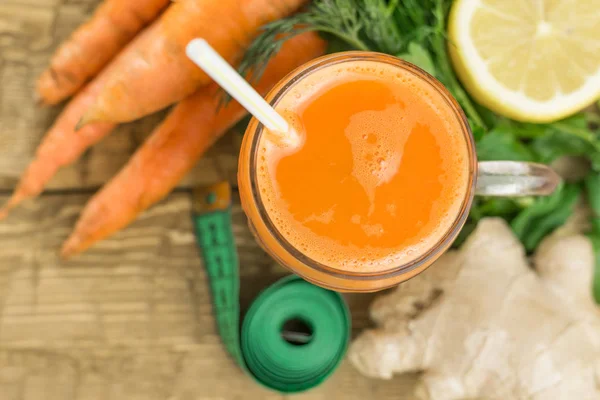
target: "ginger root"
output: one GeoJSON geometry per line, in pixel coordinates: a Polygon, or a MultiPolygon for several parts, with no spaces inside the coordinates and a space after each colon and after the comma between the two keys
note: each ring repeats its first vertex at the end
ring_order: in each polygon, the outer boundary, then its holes
{"type": "Polygon", "coordinates": [[[393,292],[377,299],[371,307],[371,316],[378,328],[362,333],[351,346],[349,355],[351,362],[366,376],[389,379],[396,373],[422,371],[416,395],[419,399],[440,400],[478,399],[519,400],[585,400],[600,399],[600,315],[591,293],[594,259],[591,243],[574,228],[577,224],[568,224],[551,235],[541,244],[533,259],[535,269],[531,268],[523,248],[506,223],[499,219],[484,219],[460,250],[449,252],[422,274],[402,284],[393,292]]]}

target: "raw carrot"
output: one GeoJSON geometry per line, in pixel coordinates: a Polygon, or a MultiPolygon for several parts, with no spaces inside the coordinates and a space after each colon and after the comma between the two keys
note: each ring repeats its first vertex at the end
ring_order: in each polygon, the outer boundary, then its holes
{"type": "Polygon", "coordinates": [[[86,113],[81,122],[81,126],[91,122],[125,122],[132,121],[173,104],[194,92],[197,88],[210,82],[210,78],[189,60],[185,54],[185,46],[194,38],[201,37],[205,39],[230,63],[235,63],[241,56],[262,25],[293,13],[308,0],[180,0],[169,7],[165,13],[146,30],[148,34],[138,36],[114,61],[118,65],[94,104],[86,113]]]}
{"type": "Polygon", "coordinates": [[[101,70],[144,26],[153,21],[171,0],[105,0],[97,9],[91,19],[76,30],[67,41],[63,43],[51,59],[50,66],[43,72],[38,81],[37,88],[38,95],[45,104],[55,104],[72,95],[101,70]]]}
{"type": "MultiPolygon", "coordinates": [[[[111,132],[115,128],[116,124],[102,122],[88,125],[77,131],[77,124],[86,110],[90,107],[107,82],[108,79],[119,66],[113,61],[107,67],[70,101],[45,135],[37,150],[34,158],[22,176],[12,196],[0,210],[0,219],[5,218],[11,209],[15,208],[24,201],[40,194],[48,183],[60,168],[70,164],[77,160],[85,151],[111,132]]],[[[143,37],[148,34],[149,30],[145,30],[139,35],[143,37]]]]}
{"type": "Polygon", "coordinates": [[[36,196],[43,191],[44,187],[56,173],[58,169],[75,161],[88,148],[110,133],[116,125],[111,123],[100,123],[88,125],[76,132],[75,127],[82,114],[92,102],[104,83],[104,80],[101,75],[89,84],[74,98],[69,103],[46,134],[36,152],[35,157],[22,176],[12,196],[0,211],[0,219],[5,218],[10,210],[25,200],[36,196]]]}
{"type": "MultiPolygon", "coordinates": [[[[84,209],[75,229],[62,248],[62,257],[68,257],[83,251],[96,242],[114,233],[129,224],[143,211],[166,196],[192,167],[206,150],[225,132],[246,114],[238,103],[232,102],[218,111],[219,97],[215,95],[217,87],[212,84],[180,102],[161,125],[152,134],[133,156],[125,167],[98,193],[89,202],[84,209]]],[[[305,33],[286,42],[279,53],[269,63],[264,74],[256,86],[258,92],[265,93],[276,83],[294,68],[324,53],[326,45],[315,33],[305,33]]]]}

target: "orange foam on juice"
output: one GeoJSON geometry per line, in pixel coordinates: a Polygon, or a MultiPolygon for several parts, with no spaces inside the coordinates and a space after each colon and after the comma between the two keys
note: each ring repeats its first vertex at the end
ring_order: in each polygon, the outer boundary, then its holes
{"type": "Polygon", "coordinates": [[[468,146],[458,118],[445,98],[430,84],[412,72],[386,63],[365,60],[323,67],[307,76],[289,90],[276,106],[277,111],[288,119],[301,140],[301,145],[294,147],[279,144],[268,132],[260,137],[257,160],[257,187],[270,220],[284,238],[305,255],[317,262],[339,270],[361,272],[384,271],[415,260],[437,244],[453,225],[468,191],[469,173],[468,146]]]}

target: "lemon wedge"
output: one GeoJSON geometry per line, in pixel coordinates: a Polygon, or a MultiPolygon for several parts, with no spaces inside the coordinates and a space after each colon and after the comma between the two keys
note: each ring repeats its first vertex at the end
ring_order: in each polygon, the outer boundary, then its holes
{"type": "Polygon", "coordinates": [[[478,102],[498,113],[517,120],[529,122],[549,122],[563,118],[583,109],[600,97],[600,0],[455,0],[449,18],[449,52],[458,77],[469,92],[478,102]]]}

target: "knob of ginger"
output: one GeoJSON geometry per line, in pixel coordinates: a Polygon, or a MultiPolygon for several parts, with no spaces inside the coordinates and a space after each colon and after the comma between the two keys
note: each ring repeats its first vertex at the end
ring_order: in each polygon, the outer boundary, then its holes
{"type": "Polygon", "coordinates": [[[560,231],[553,234],[542,243],[533,259],[535,269],[531,267],[521,244],[503,220],[487,219],[482,221],[461,249],[447,254],[422,274],[402,284],[393,292],[377,299],[370,310],[377,328],[362,333],[351,346],[349,358],[364,375],[380,378],[391,378],[393,374],[422,371],[416,395],[418,399],[441,400],[486,399],[493,400],[585,400],[600,399],[600,315],[591,293],[594,263],[594,256],[589,239],[577,233],[560,231]]]}

